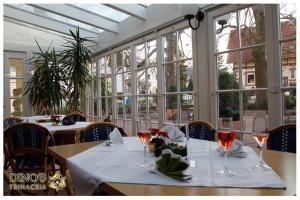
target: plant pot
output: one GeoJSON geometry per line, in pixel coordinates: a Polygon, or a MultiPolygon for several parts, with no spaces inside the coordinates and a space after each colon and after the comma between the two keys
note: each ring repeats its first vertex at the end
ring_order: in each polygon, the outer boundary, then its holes
{"type": "Polygon", "coordinates": [[[155,151],[155,143],[148,143],[148,146],[149,152],[154,153],[155,151]]]}

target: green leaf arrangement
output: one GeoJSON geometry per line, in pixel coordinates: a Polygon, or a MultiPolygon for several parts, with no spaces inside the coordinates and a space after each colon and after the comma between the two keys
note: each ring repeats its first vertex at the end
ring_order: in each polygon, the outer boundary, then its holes
{"type": "Polygon", "coordinates": [[[61,57],[60,61],[64,69],[66,70],[68,79],[67,95],[68,97],[67,105],[69,106],[70,111],[81,110],[80,105],[81,107],[84,97],[85,87],[89,84],[92,79],[88,69],[89,65],[92,64],[92,57],[93,55],[91,50],[93,46],[87,46],[86,43],[93,41],[80,35],[79,26],[75,32],[70,31],[71,38],[65,38],[65,50],[62,51],[60,55],[61,57]]]}
{"type": "Polygon", "coordinates": [[[62,102],[65,97],[66,74],[65,70],[61,65],[59,61],[58,54],[54,48],[50,52],[49,48],[44,52],[37,41],[36,42],[40,52],[35,53],[33,57],[29,59],[29,64],[32,65],[32,71],[34,72],[32,76],[26,84],[25,89],[25,94],[29,93],[29,101],[31,106],[34,107],[37,113],[48,112],[60,113],[59,112],[62,106],[62,102]]]}
{"type": "Polygon", "coordinates": [[[193,178],[189,175],[184,174],[184,171],[189,167],[189,163],[183,158],[179,155],[175,154],[169,149],[164,149],[161,156],[160,156],[156,162],[155,169],[156,170],[160,173],[161,173],[178,181],[185,182],[186,182],[192,179],[193,178]]]}

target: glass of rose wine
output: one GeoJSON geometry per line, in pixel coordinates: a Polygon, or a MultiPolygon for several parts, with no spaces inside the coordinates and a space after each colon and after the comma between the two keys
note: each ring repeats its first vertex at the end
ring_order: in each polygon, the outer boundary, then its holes
{"type": "Polygon", "coordinates": [[[151,166],[147,161],[146,155],[146,151],[147,143],[150,141],[151,137],[152,136],[150,131],[144,130],[146,131],[140,131],[138,132],[138,136],[141,142],[143,143],[144,147],[144,159],[143,163],[140,163],[139,166],[145,168],[149,168],[151,166]]]}
{"type": "Polygon", "coordinates": [[[271,169],[268,165],[267,166],[263,160],[263,153],[262,149],[267,140],[269,136],[268,125],[268,121],[267,117],[255,117],[253,121],[253,136],[255,140],[258,144],[260,159],[259,163],[252,167],[252,168],[256,170],[260,170],[265,171],[271,169]]]}
{"type": "Polygon", "coordinates": [[[216,172],[218,174],[216,175],[226,176],[230,177],[235,176],[235,172],[234,172],[228,168],[227,163],[228,150],[229,150],[233,143],[235,138],[235,133],[233,130],[233,123],[232,118],[220,118],[219,120],[218,141],[222,148],[224,152],[224,167],[223,169],[216,172]]]}

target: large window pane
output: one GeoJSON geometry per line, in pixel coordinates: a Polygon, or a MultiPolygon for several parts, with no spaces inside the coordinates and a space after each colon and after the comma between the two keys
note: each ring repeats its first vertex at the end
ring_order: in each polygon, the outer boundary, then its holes
{"type": "Polygon", "coordinates": [[[11,110],[11,115],[14,116],[21,116],[23,112],[23,99],[12,99],[10,100],[11,110]]]}
{"type": "Polygon", "coordinates": [[[124,114],[123,110],[124,106],[124,102],[123,97],[117,97],[117,118],[122,119],[124,118],[124,114]]]}
{"type": "Polygon", "coordinates": [[[291,89],[283,91],[283,123],[287,124],[288,123],[296,123],[296,89],[291,89]]]}
{"type": "Polygon", "coordinates": [[[130,136],[134,135],[133,134],[132,127],[132,120],[125,120],[125,128],[124,126],[126,133],[130,136]]]}
{"type": "Polygon", "coordinates": [[[146,110],[147,98],[144,96],[138,96],[137,99],[137,107],[138,113],[137,111],[138,115],[138,120],[146,120],[146,110]]]}
{"type": "Polygon", "coordinates": [[[165,80],[166,92],[176,92],[177,90],[177,86],[176,65],[175,63],[172,63],[164,65],[165,67],[165,80]]]}
{"type": "Polygon", "coordinates": [[[147,76],[148,89],[147,93],[150,94],[156,94],[157,92],[157,67],[151,67],[153,68],[148,68],[147,71],[147,75],[148,77],[147,76]]]}
{"type": "Polygon", "coordinates": [[[93,115],[95,116],[99,115],[97,113],[98,106],[97,104],[97,100],[95,97],[93,100],[93,105],[94,111],[93,115]]]}
{"type": "Polygon", "coordinates": [[[194,104],[193,95],[191,94],[181,94],[181,120],[180,118],[181,123],[186,123],[192,121],[193,121],[194,117],[194,104]]]}
{"type": "Polygon", "coordinates": [[[238,43],[237,36],[238,33],[237,28],[237,16],[235,12],[233,12],[225,15],[219,16],[221,17],[216,18],[215,22],[216,38],[216,42],[217,50],[218,52],[223,51],[230,49],[234,49],[238,47],[238,43]],[[225,23],[222,29],[222,23],[225,23]]]}
{"type": "Polygon", "coordinates": [[[158,98],[155,96],[150,96],[148,97],[149,107],[149,113],[151,122],[158,122],[158,114],[159,116],[158,109],[158,98]]]}
{"type": "Polygon", "coordinates": [[[23,77],[23,61],[22,59],[12,58],[10,60],[9,58],[10,73],[10,77],[23,77]]]}
{"type": "Polygon", "coordinates": [[[177,36],[176,32],[175,32],[167,34],[163,38],[163,46],[164,50],[163,53],[164,53],[163,57],[165,62],[172,61],[173,61],[177,60],[176,56],[177,40],[177,36]]]}
{"type": "Polygon", "coordinates": [[[93,87],[92,85],[93,89],[93,96],[96,97],[97,95],[97,82],[96,75],[95,78],[94,76],[92,81],[93,83],[92,82],[93,87]]]}
{"type": "Polygon", "coordinates": [[[102,57],[104,58],[100,58],[99,61],[99,69],[98,70],[99,76],[104,76],[107,74],[105,73],[106,67],[106,57],[102,57]]]}
{"type": "Polygon", "coordinates": [[[13,97],[22,97],[23,95],[23,80],[21,79],[10,79],[10,96],[13,97]]]}
{"type": "MultiPolygon", "coordinates": [[[[243,93],[243,121],[244,131],[246,131],[252,133],[253,131],[253,123],[255,118],[263,117],[267,117],[268,115],[267,91],[246,91],[244,92],[243,93]]],[[[269,128],[266,123],[264,128],[269,128]]]]}
{"type": "Polygon", "coordinates": [[[280,4],[280,20],[281,34],[281,38],[284,39],[294,37],[296,36],[296,4],[294,3],[289,3],[285,4],[280,4]]]}
{"type": "Polygon", "coordinates": [[[193,72],[192,60],[187,60],[185,61],[179,62],[180,72],[180,91],[193,91],[193,80],[192,76],[193,72]]]}
{"type": "Polygon", "coordinates": [[[282,79],[282,86],[286,87],[289,86],[296,86],[296,41],[293,41],[289,42],[285,42],[281,44],[281,61],[282,79]]]}
{"type": "Polygon", "coordinates": [[[265,12],[264,5],[260,4],[257,4],[250,7],[240,10],[239,15],[240,33],[240,37],[241,47],[248,46],[256,44],[260,44],[265,42],[265,12]]]}
{"type": "Polygon", "coordinates": [[[124,71],[130,71],[131,63],[131,54],[130,49],[126,49],[125,51],[124,49],[124,71]]]}
{"type": "Polygon", "coordinates": [[[123,55],[122,51],[118,52],[116,54],[116,63],[115,72],[117,73],[121,73],[123,71],[122,68],[123,70],[122,65],[123,55]]]}
{"type": "Polygon", "coordinates": [[[123,74],[117,74],[116,77],[116,89],[117,95],[123,95],[123,74]]]}
{"type": "Polygon", "coordinates": [[[218,86],[219,90],[234,89],[238,89],[239,87],[239,52],[231,52],[233,53],[218,54],[217,56],[217,60],[218,80],[218,86]]]}
{"type": "Polygon", "coordinates": [[[124,97],[125,99],[125,109],[126,119],[132,119],[132,98],[128,96],[124,97]]]}
{"type": "Polygon", "coordinates": [[[218,116],[219,118],[230,117],[233,119],[234,123],[234,129],[239,130],[240,130],[240,126],[239,103],[239,96],[238,92],[225,92],[219,94],[219,116],[218,116]]]}
{"type": "Polygon", "coordinates": [[[124,85],[125,93],[131,93],[131,73],[124,73],[124,85]]]}
{"type": "Polygon", "coordinates": [[[146,83],[147,85],[146,78],[146,70],[140,70],[142,71],[138,71],[137,74],[137,94],[146,94],[146,86],[147,88],[146,83]]]}
{"type": "Polygon", "coordinates": [[[107,74],[111,74],[112,73],[112,69],[111,64],[112,64],[111,60],[111,56],[107,56],[106,63],[106,72],[107,74]]]}
{"type": "Polygon", "coordinates": [[[190,28],[186,29],[184,29],[179,31],[179,39],[178,43],[179,53],[179,59],[183,59],[192,58],[192,33],[190,28]]]}
{"type": "Polygon", "coordinates": [[[107,116],[106,107],[107,109],[106,98],[101,98],[101,114],[100,115],[104,117],[107,116]]]}
{"type": "Polygon", "coordinates": [[[166,95],[165,98],[166,111],[165,116],[165,121],[168,123],[177,123],[178,121],[178,104],[177,95],[173,95],[174,94],[170,95],[166,95]]]}
{"type": "Polygon", "coordinates": [[[255,48],[249,49],[242,51],[242,75],[243,89],[262,88],[267,88],[267,69],[266,54],[266,50],[265,46],[261,46],[255,48]]]}
{"type": "Polygon", "coordinates": [[[137,68],[145,67],[145,44],[141,44],[141,45],[136,46],[136,56],[137,64],[137,68]]]}
{"type": "Polygon", "coordinates": [[[156,40],[154,40],[147,43],[147,53],[149,66],[151,66],[156,65],[157,61],[156,62],[157,53],[156,44],[156,40]]]}
{"type": "Polygon", "coordinates": [[[106,96],[111,96],[112,94],[112,78],[110,77],[108,77],[106,78],[107,82],[106,81],[107,87],[106,96]]]}

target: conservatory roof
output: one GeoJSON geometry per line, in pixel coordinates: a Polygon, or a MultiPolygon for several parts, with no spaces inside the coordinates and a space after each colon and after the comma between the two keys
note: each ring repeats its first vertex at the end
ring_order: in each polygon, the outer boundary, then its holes
{"type": "MultiPolygon", "coordinates": [[[[185,12],[195,12],[198,8],[208,4],[121,4],[93,4],[75,3],[73,4],[4,4],[3,13],[5,24],[21,26],[25,29],[31,28],[33,36],[30,40],[35,37],[42,37],[39,35],[35,36],[42,31],[46,32],[48,35],[53,33],[66,36],[70,35],[70,30],[74,31],[78,27],[80,28],[82,37],[94,38],[96,43],[100,43],[107,47],[111,43],[128,38],[135,34],[139,34],[138,31],[141,32],[180,17],[183,18],[185,12]]],[[[6,36],[12,35],[6,31],[6,27],[4,27],[4,42],[6,42],[6,36]]],[[[15,41],[21,43],[25,42],[23,37],[20,33],[20,39],[16,38],[15,41]]],[[[47,40],[52,41],[51,37],[47,40]]],[[[8,41],[12,42],[13,40],[8,41]]]]}

